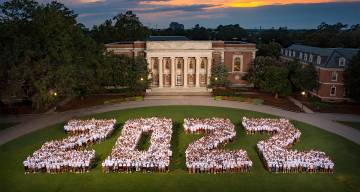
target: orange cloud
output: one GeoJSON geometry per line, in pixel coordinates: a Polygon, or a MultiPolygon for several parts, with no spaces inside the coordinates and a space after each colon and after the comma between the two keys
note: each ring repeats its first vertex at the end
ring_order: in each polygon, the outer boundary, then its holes
{"type": "MultiPolygon", "coordinates": [[[[303,4],[320,3],[339,2],[341,1],[337,0],[255,0],[251,1],[247,0],[197,0],[170,0],[168,1],[142,1],[141,4],[165,5],[177,6],[181,6],[199,4],[203,4],[212,5],[215,7],[256,7],[268,5],[276,5],[297,4],[303,4]]],[[[350,2],[355,0],[342,0],[341,2],[350,2]]]]}

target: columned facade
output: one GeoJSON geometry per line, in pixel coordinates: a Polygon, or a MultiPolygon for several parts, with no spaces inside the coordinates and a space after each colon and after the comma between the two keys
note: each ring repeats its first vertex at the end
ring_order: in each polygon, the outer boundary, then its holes
{"type": "Polygon", "coordinates": [[[161,56],[155,57],[153,56],[147,57],[151,64],[149,67],[151,74],[150,78],[152,79],[151,87],[169,87],[173,88],[180,87],[206,87],[210,84],[211,64],[211,55],[200,57],[194,57],[191,55],[186,57],[171,57],[161,56]]]}
{"type": "Polygon", "coordinates": [[[158,70],[154,70],[154,67],[150,69],[152,81],[151,87],[187,88],[195,87],[196,88],[207,87],[210,82],[210,78],[212,55],[211,42],[207,41],[201,42],[153,42],[151,41],[146,43],[146,50],[147,60],[156,63],[156,61],[160,61],[158,70]]]}
{"type": "Polygon", "coordinates": [[[229,72],[228,78],[233,86],[249,86],[245,78],[244,78],[250,69],[252,60],[254,59],[256,52],[256,48],[255,44],[251,44],[238,41],[203,41],[181,40],[166,40],[169,39],[174,39],[174,37],[161,37],[162,40],[155,40],[111,43],[106,45],[108,51],[118,55],[137,56],[144,56],[148,63],[148,68],[150,72],[149,79],[151,79],[151,91],[165,91],[177,93],[182,90],[199,92],[204,91],[208,91],[207,88],[210,83],[212,67],[216,64],[220,64],[225,65],[229,72]]]}

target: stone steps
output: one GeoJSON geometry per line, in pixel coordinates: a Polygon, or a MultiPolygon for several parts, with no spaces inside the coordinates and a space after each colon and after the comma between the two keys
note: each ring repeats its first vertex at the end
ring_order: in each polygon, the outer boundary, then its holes
{"type": "Polygon", "coordinates": [[[211,95],[211,91],[204,87],[178,88],[169,88],[166,87],[162,88],[152,88],[149,90],[147,90],[146,95],[149,96],[209,96],[211,95]]]}

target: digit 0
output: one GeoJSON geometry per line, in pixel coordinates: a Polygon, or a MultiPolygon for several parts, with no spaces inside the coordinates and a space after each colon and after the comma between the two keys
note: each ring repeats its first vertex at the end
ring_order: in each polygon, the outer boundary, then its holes
{"type": "Polygon", "coordinates": [[[141,119],[128,120],[123,127],[121,134],[112,150],[111,154],[102,164],[103,170],[106,172],[121,172],[144,171],[151,171],[166,172],[170,163],[170,159],[172,152],[170,148],[172,132],[172,123],[171,119],[161,118],[143,118],[141,119]],[[148,151],[138,151],[136,148],[143,132],[147,133],[151,133],[150,144],[148,151]]]}

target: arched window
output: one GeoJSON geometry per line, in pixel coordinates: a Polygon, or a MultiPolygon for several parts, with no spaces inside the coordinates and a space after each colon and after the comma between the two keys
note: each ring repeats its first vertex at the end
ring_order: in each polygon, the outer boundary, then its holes
{"type": "Polygon", "coordinates": [[[240,72],[241,70],[241,58],[240,57],[236,57],[234,60],[234,64],[233,71],[236,72],[240,72]]]}

